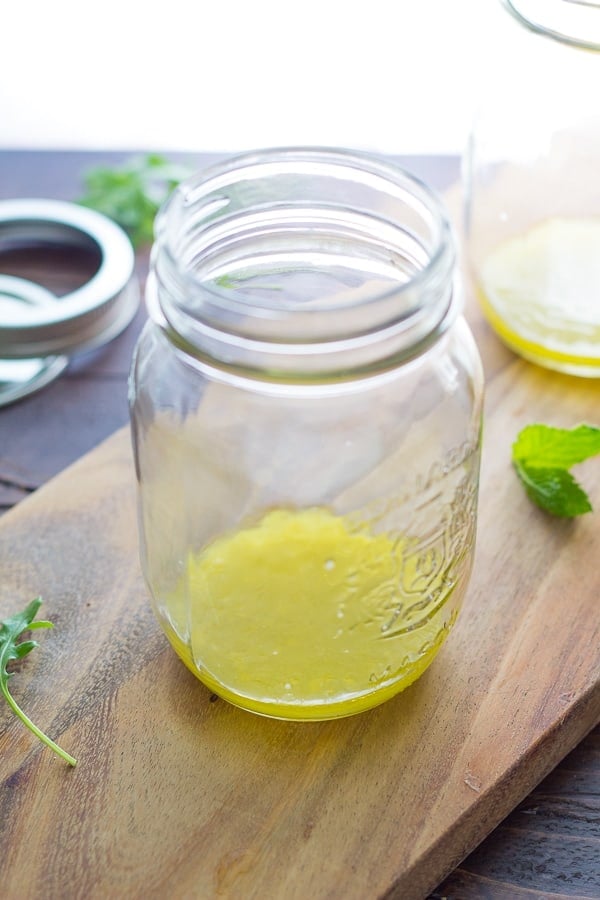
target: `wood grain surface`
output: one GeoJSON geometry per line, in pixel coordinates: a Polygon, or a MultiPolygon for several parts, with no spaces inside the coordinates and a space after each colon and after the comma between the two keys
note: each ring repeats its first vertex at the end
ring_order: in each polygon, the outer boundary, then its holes
{"type": "MultiPolygon", "coordinates": [[[[488,380],[478,548],[474,576],[456,629],[431,670],[409,691],[374,711],[334,723],[296,724],[272,722],[246,714],[213,697],[178,661],[151,616],[137,560],[134,482],[127,431],[121,431],[0,520],[0,617],[43,592],[45,614],[57,624],[12,680],[15,695],[34,720],[80,760],[71,771],[0,709],[1,885],[5,897],[290,897],[423,898],[505,817],[600,719],[599,530],[597,513],[572,523],[552,521],[528,503],[510,468],[510,444],[519,427],[535,419],[561,425],[598,420],[600,385],[538,370],[504,350],[470,304],[468,314],[483,355],[488,380]]],[[[557,771],[506,822],[495,840],[485,842],[433,896],[457,897],[562,896],[546,878],[560,850],[568,857],[570,840],[577,848],[580,878],[564,879],[564,896],[600,897],[598,862],[598,735],[596,731],[569,759],[588,754],[594,772],[579,799],[571,788],[562,819],[555,816],[569,768],[557,771]],[[571,812],[574,823],[570,836],[564,829],[571,812]],[[522,828],[523,817],[537,826],[522,828]]],[[[0,415],[0,459],[22,472],[25,489],[47,480],[26,458],[26,448],[40,433],[35,430],[20,438],[23,456],[5,454],[17,419],[58,385],[0,415]]],[[[578,468],[595,507],[600,507],[600,468],[591,461],[578,468]]]]}

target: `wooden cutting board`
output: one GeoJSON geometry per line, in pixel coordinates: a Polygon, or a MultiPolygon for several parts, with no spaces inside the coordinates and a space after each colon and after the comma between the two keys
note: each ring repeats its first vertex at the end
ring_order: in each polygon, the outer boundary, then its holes
{"type": "MultiPolygon", "coordinates": [[[[488,382],[476,565],[459,622],[431,669],[408,691],[370,713],[330,723],[292,724],[261,719],[217,700],[179,662],[152,617],[138,563],[134,479],[128,432],[119,432],[0,520],[0,618],[12,613],[42,592],[42,613],[56,623],[54,632],[37,632],[41,645],[22,665],[12,682],[14,694],[35,722],[78,758],[77,769],[69,769],[0,706],[0,879],[2,897],[14,900],[33,898],[344,898],[422,898],[600,721],[600,514],[569,522],[550,519],[528,502],[510,467],[510,445],[519,428],[534,420],[565,426],[600,420],[600,384],[543,371],[513,356],[497,342],[471,303],[467,313],[483,355],[488,382]]],[[[600,510],[600,464],[595,459],[578,467],[578,476],[600,510]]]]}

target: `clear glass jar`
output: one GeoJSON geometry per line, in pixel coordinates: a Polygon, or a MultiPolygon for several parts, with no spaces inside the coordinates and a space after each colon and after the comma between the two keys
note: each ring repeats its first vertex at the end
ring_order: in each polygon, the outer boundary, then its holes
{"type": "Polygon", "coordinates": [[[326,719],[353,714],[382,702],[414,681],[433,659],[454,622],[469,577],[474,544],[479,467],[482,378],[479,356],[461,312],[452,233],[439,201],[425,186],[394,166],[368,157],[318,149],[287,149],[237,157],[182,184],[159,215],[147,294],[152,316],[138,343],[131,378],[132,426],[139,484],[142,563],[157,617],[181,660],[214,692],[248,711],[285,719],[326,719]]]}
{"type": "Polygon", "coordinates": [[[597,96],[600,79],[600,2],[585,0],[505,0],[499,5],[498,39],[488,58],[489,72],[480,79],[485,87],[466,159],[466,233],[469,260],[483,311],[500,337],[515,351],[539,365],[583,376],[600,376],[600,107],[597,96]]]}

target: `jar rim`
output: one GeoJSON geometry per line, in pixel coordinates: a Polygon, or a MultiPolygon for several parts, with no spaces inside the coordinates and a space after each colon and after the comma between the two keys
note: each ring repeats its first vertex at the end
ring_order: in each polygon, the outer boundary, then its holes
{"type": "MultiPolygon", "coordinates": [[[[437,217],[438,244],[424,267],[418,270],[406,285],[401,287],[417,286],[426,280],[430,270],[436,266],[451,236],[450,220],[436,192],[423,181],[400,166],[372,154],[338,148],[300,145],[296,146],[271,148],[240,153],[212,165],[180,183],[158,213],[155,226],[155,236],[158,241],[163,222],[179,194],[184,194],[184,203],[189,206],[198,198],[201,187],[206,191],[213,183],[216,187],[221,179],[247,168],[280,164],[285,155],[285,164],[302,163],[327,164],[340,167],[353,168],[384,179],[390,184],[402,188],[410,184],[429,205],[429,211],[437,217]]],[[[248,314],[250,309],[246,303],[238,302],[223,290],[216,290],[209,284],[202,283],[202,290],[207,291],[226,301],[227,307],[248,314]]],[[[277,311],[279,306],[263,298],[260,302],[252,301],[253,310],[277,311]]],[[[173,265],[177,264],[171,243],[166,241],[164,247],[173,265]]],[[[198,280],[193,272],[187,271],[183,275],[190,285],[197,284],[198,280]]],[[[327,307],[321,306],[319,311],[327,311],[327,307]]],[[[399,289],[396,285],[392,290],[396,294],[399,289]]],[[[338,313],[341,307],[335,306],[338,313]]]]}
{"type": "Polygon", "coordinates": [[[229,356],[234,344],[254,351],[261,345],[297,358],[319,351],[329,354],[353,347],[373,347],[378,334],[403,342],[405,355],[414,355],[415,347],[434,341],[456,317],[457,297],[453,289],[456,252],[451,224],[442,202],[431,188],[395,162],[371,154],[327,147],[283,147],[240,154],[229,158],[182,182],[157,216],[153,260],[159,305],[171,332],[189,348],[222,332],[229,338],[229,356]],[[301,241],[320,241],[329,227],[337,240],[340,217],[358,212],[364,220],[356,232],[348,225],[348,234],[365,238],[395,273],[389,285],[383,277],[370,291],[317,293],[308,305],[303,298],[249,296],[243,288],[234,292],[219,285],[215,276],[224,252],[233,254],[243,243],[244,228],[250,234],[257,218],[272,242],[297,228],[301,241]],[[411,258],[399,236],[413,243],[417,255],[411,258]],[[394,252],[402,264],[409,260],[415,266],[395,269],[394,252]]]}
{"type": "Polygon", "coordinates": [[[600,0],[501,0],[502,4],[519,23],[538,34],[569,46],[594,51],[600,51],[600,0]]]}

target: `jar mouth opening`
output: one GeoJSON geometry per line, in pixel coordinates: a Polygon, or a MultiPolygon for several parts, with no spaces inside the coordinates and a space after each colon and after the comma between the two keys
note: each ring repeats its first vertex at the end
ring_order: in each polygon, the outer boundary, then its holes
{"type": "Polygon", "coordinates": [[[541,35],[571,46],[594,51],[600,51],[600,0],[500,0],[517,21],[531,30],[541,35]]]}
{"type": "Polygon", "coordinates": [[[397,315],[410,316],[422,305],[430,283],[438,284],[440,267],[448,274],[454,265],[454,246],[449,220],[436,194],[422,182],[391,162],[345,150],[300,147],[259,151],[233,157],[181,183],[157,217],[155,255],[161,254],[171,284],[189,314],[217,318],[221,314],[272,321],[289,316],[297,320],[317,314],[320,321],[392,301],[397,315]],[[306,273],[318,265],[327,270],[333,290],[306,273]],[[334,267],[339,278],[331,278],[334,267]]]}
{"type": "Polygon", "coordinates": [[[455,247],[449,219],[435,192],[397,165],[369,155],[323,148],[285,148],[242,154],[182,182],[158,215],[152,259],[153,316],[162,322],[171,342],[198,359],[211,359],[231,368],[294,372],[299,378],[311,373],[371,369],[410,358],[440,337],[455,318],[462,297],[455,289],[455,247]]]}

